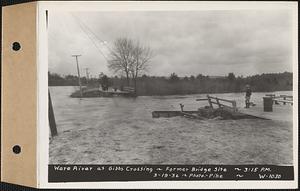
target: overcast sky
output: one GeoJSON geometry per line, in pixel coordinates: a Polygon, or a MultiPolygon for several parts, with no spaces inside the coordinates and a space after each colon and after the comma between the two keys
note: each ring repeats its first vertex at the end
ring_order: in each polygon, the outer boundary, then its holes
{"type": "Polygon", "coordinates": [[[71,55],[80,53],[79,61],[82,75],[84,75],[84,68],[88,67],[92,75],[98,75],[101,71],[109,75],[115,75],[108,70],[106,61],[103,55],[108,56],[108,48],[100,42],[105,41],[108,46],[112,46],[114,40],[120,37],[126,37],[138,40],[151,48],[154,53],[147,75],[168,76],[173,72],[181,76],[187,76],[200,74],[209,75],[226,75],[230,72],[240,75],[246,76],[255,74],[292,71],[292,20],[291,15],[288,11],[280,10],[275,11],[194,11],[184,12],[180,11],[166,12],[49,12],[49,71],[61,74],[77,74],[75,60],[71,55]]]}

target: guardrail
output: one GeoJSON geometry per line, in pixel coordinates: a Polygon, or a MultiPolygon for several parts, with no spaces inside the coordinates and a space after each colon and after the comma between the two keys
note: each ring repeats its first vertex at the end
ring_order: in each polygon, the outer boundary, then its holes
{"type": "Polygon", "coordinates": [[[273,103],[277,104],[282,103],[284,104],[282,105],[286,105],[287,103],[293,105],[293,96],[287,95],[281,95],[277,96],[274,94],[266,94],[267,97],[271,97],[273,101],[273,103]]]}
{"type": "Polygon", "coordinates": [[[213,108],[213,105],[217,105],[220,108],[227,108],[233,110],[235,112],[237,112],[237,105],[235,100],[229,100],[221,98],[211,96],[207,95],[207,98],[204,98],[196,99],[196,101],[205,101],[207,100],[209,104],[210,107],[213,108]],[[223,104],[226,103],[227,103],[227,104],[223,104]],[[228,104],[229,103],[229,106],[228,104]]]}

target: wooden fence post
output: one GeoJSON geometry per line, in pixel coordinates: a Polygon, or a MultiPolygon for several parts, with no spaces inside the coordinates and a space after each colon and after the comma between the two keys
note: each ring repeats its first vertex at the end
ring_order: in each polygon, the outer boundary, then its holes
{"type": "Polygon", "coordinates": [[[237,110],[236,101],[233,101],[232,103],[234,111],[235,113],[237,110]]]}
{"type": "Polygon", "coordinates": [[[217,102],[219,108],[221,108],[221,106],[218,98],[216,98],[216,102],[217,102]]]}
{"type": "Polygon", "coordinates": [[[183,112],[183,109],[184,105],[182,104],[180,104],[181,112],[183,112]]]}
{"type": "Polygon", "coordinates": [[[209,95],[207,95],[208,101],[211,108],[213,108],[213,106],[211,102],[211,99],[209,95]]]}
{"type": "Polygon", "coordinates": [[[57,135],[58,134],[57,131],[55,119],[54,113],[52,105],[52,103],[49,89],[48,91],[48,98],[49,106],[48,113],[49,123],[51,134],[52,137],[57,135]]]}

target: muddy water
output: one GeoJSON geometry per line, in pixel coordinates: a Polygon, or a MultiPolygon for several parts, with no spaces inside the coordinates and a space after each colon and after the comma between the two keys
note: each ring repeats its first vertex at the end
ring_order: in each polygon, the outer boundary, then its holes
{"type": "MultiPolygon", "coordinates": [[[[163,96],[142,96],[135,98],[125,98],[121,97],[107,98],[102,97],[96,98],[70,98],[69,95],[73,92],[78,89],[78,87],[68,86],[60,86],[56,87],[50,87],[50,91],[54,109],[58,132],[75,129],[83,129],[97,126],[102,123],[109,120],[114,120],[116,124],[132,120],[145,120],[150,121],[156,119],[152,119],[151,112],[155,110],[180,110],[180,103],[184,104],[184,110],[196,110],[200,107],[208,105],[208,101],[194,101],[198,98],[205,98],[206,94],[181,95],[163,96]]],[[[237,107],[244,107],[244,93],[226,93],[224,94],[210,94],[218,97],[237,101],[237,107]]],[[[258,105],[262,105],[262,99],[266,93],[264,91],[259,93],[253,93],[251,100],[258,105]]],[[[271,92],[277,95],[285,94],[286,95],[292,95],[291,91],[283,91],[281,92],[271,92]]]]}
{"type": "MultiPolygon", "coordinates": [[[[180,110],[179,102],[184,104],[186,110],[195,110],[201,106],[207,105],[207,102],[195,102],[196,98],[206,97],[203,95],[139,97],[135,99],[118,97],[112,98],[70,98],[69,95],[77,88],[73,87],[50,87],[59,135],[51,139],[49,149],[50,164],[277,164],[292,164],[292,148],[293,138],[292,123],[283,121],[247,119],[235,120],[196,120],[179,117],[167,118],[152,118],[151,111],[156,110],[180,110]]],[[[243,106],[244,94],[214,94],[219,97],[228,98],[237,100],[238,106],[243,106]]],[[[260,105],[265,93],[253,93],[253,101],[260,105]]],[[[281,92],[278,94],[289,94],[292,92],[281,92]]]]}

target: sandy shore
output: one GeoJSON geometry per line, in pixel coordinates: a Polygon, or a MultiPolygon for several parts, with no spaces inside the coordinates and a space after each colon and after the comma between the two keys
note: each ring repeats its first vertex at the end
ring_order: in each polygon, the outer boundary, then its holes
{"type": "Polygon", "coordinates": [[[292,123],[268,120],[245,119],[241,120],[206,120],[202,121],[178,117],[170,118],[148,119],[136,121],[131,119],[118,121],[118,119],[111,117],[91,128],[66,130],[50,140],[50,164],[73,164],[77,163],[88,164],[282,164],[292,164],[292,123]]]}

